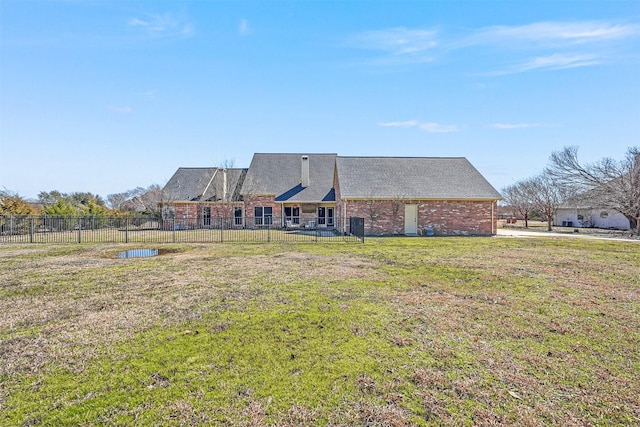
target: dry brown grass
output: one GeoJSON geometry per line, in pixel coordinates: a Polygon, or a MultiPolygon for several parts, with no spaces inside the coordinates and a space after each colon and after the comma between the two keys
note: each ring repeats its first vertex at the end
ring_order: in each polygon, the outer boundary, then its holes
{"type": "MultiPolygon", "coordinates": [[[[81,252],[67,255],[38,257],[48,251],[32,247],[0,251],[0,259],[19,260],[19,269],[0,269],[0,279],[5,297],[0,298],[0,329],[2,333],[0,375],[12,375],[22,372],[38,373],[46,364],[53,363],[71,370],[81,371],[100,346],[132,338],[135,334],[154,326],[170,325],[182,320],[198,318],[208,301],[225,300],[238,307],[256,297],[258,281],[265,284],[298,281],[322,281],[327,283],[346,280],[377,280],[381,275],[371,268],[372,262],[362,259],[289,252],[278,253],[271,256],[261,254],[250,256],[217,256],[210,246],[197,245],[162,256],[161,264],[151,259],[115,259],[116,253],[126,247],[121,245],[103,245],[83,248],[81,252]]],[[[223,324],[211,327],[224,328],[223,324]]]]}
{"type": "MultiPolygon", "coordinates": [[[[328,298],[313,308],[319,313],[331,313],[335,307],[347,311],[355,301],[369,301],[381,309],[370,313],[371,322],[351,318],[344,324],[348,334],[362,340],[380,336],[379,347],[370,349],[379,367],[336,379],[333,386],[345,393],[340,404],[328,407],[311,399],[283,403],[263,394],[254,386],[236,389],[228,407],[202,407],[201,391],[185,394],[156,409],[151,401],[123,410],[138,424],[154,424],[145,414],[158,409],[161,422],[179,425],[217,424],[257,426],[332,425],[405,426],[420,423],[428,425],[583,425],[640,423],[640,271],[638,245],[615,242],[577,242],[546,240],[457,239],[378,239],[363,246],[209,245],[167,246],[168,254],[148,259],[115,259],[115,253],[132,246],[118,245],[74,246],[19,246],[0,249],[0,376],[9,386],[0,388],[0,413],[6,408],[12,392],[25,378],[35,393],[50,372],[62,370],[81,375],[100,357],[116,361],[127,357],[116,344],[136,341],[144,332],[194,324],[200,329],[184,326],[176,336],[208,335],[213,341],[239,326],[228,313],[277,310],[293,314],[304,301],[304,284],[313,284],[328,298]],[[209,318],[204,329],[199,320],[209,318]]],[[[165,371],[155,370],[146,375],[140,387],[153,393],[171,390],[178,381],[165,371]]],[[[119,412],[101,414],[96,423],[117,423],[119,412]]],[[[96,398],[93,391],[75,396],[75,403],[96,398]]],[[[302,377],[306,373],[298,368],[289,375],[302,377]]],[[[286,339],[292,332],[276,328],[286,339]]],[[[37,423],[41,414],[23,421],[37,423]]]]}

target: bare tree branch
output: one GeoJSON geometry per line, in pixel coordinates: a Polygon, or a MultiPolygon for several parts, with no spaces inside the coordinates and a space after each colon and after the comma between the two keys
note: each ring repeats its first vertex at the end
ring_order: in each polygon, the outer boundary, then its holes
{"type": "Polygon", "coordinates": [[[625,215],[634,229],[640,234],[640,148],[636,147],[629,148],[624,159],[619,161],[609,158],[604,158],[594,163],[584,164],[578,160],[578,147],[566,147],[561,151],[552,153],[549,166],[546,173],[568,192],[574,193],[574,197],[585,203],[591,203],[593,207],[605,207],[613,209],[625,215]]]}

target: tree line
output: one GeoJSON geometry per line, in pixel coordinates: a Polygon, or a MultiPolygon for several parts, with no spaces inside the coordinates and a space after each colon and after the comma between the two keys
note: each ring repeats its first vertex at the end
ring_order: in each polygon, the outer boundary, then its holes
{"type": "Polygon", "coordinates": [[[517,182],[502,189],[503,201],[513,209],[514,213],[523,217],[527,228],[529,219],[535,211],[547,221],[547,228],[551,232],[555,213],[563,203],[570,201],[577,206],[612,209],[624,215],[629,221],[631,227],[640,235],[640,147],[629,147],[623,159],[617,160],[607,157],[591,163],[581,162],[578,157],[578,147],[570,146],[551,154],[548,165],[540,174],[517,182]]]}
{"type": "Polygon", "coordinates": [[[33,215],[39,214],[56,215],[91,216],[107,216],[133,212],[143,214],[158,215],[162,198],[162,189],[157,183],[145,188],[140,187],[120,193],[107,195],[106,202],[101,196],[86,192],[79,192],[65,193],[55,190],[49,192],[43,191],[38,194],[37,200],[32,202],[25,199],[18,194],[9,190],[0,190],[0,214],[33,215]]]}

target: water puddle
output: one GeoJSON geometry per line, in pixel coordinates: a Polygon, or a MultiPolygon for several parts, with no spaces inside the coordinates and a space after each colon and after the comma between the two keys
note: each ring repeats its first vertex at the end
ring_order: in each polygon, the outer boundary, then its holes
{"type": "Polygon", "coordinates": [[[161,253],[159,249],[134,249],[126,251],[119,252],[116,257],[120,259],[131,258],[139,258],[152,257],[160,255],[161,253]]]}

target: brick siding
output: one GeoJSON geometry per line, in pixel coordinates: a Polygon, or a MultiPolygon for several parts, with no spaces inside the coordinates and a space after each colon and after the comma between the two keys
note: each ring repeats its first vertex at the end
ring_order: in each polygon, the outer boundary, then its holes
{"type": "Polygon", "coordinates": [[[234,207],[243,207],[244,212],[244,204],[241,202],[234,202],[230,203],[224,202],[193,202],[189,203],[173,202],[173,206],[175,210],[175,219],[194,225],[201,225],[202,221],[204,207],[211,207],[211,215],[215,217],[221,216],[224,217],[234,217],[234,207]]]}
{"type": "Polygon", "coordinates": [[[244,208],[247,210],[243,213],[247,216],[253,217],[255,207],[272,207],[272,215],[276,217],[280,217],[282,215],[281,210],[281,204],[275,201],[275,196],[265,195],[244,195],[244,208]]]}
{"type": "Polygon", "coordinates": [[[357,201],[350,200],[341,202],[346,204],[346,217],[356,216],[365,218],[365,232],[370,235],[381,235],[404,234],[405,204],[413,204],[418,205],[417,213],[418,231],[420,232],[427,227],[433,228],[436,235],[494,235],[497,227],[497,216],[496,203],[491,201],[405,201],[389,200],[357,201]]]}

